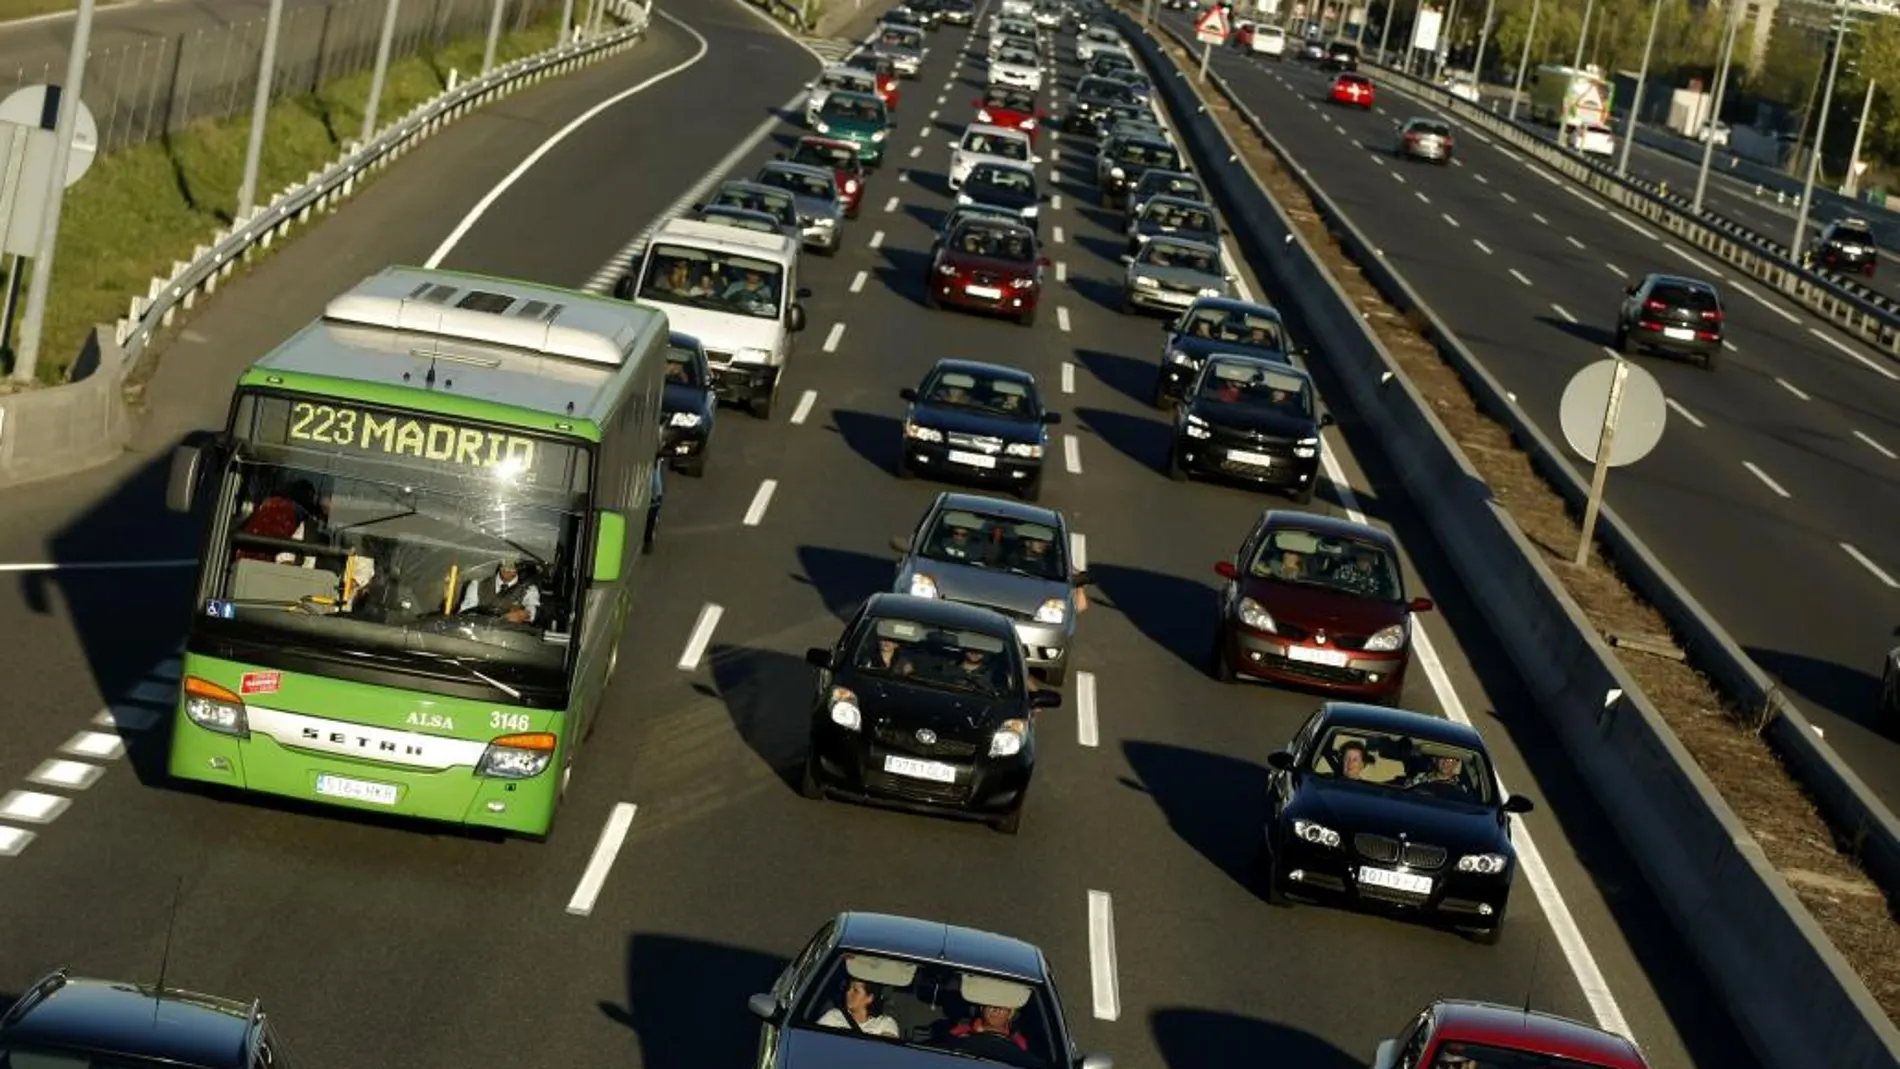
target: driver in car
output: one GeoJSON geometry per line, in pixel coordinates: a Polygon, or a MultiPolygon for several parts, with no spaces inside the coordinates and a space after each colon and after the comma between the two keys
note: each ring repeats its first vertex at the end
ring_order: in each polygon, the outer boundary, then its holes
{"type": "Polygon", "coordinates": [[[499,564],[494,575],[468,583],[459,610],[460,614],[492,616],[517,624],[532,624],[536,619],[540,603],[540,591],[533,581],[524,581],[517,561],[508,558],[499,564]]]}
{"type": "Polygon", "coordinates": [[[773,296],[770,289],[765,283],[761,274],[756,271],[745,271],[742,280],[730,284],[722,296],[725,301],[747,304],[769,305],[773,303],[773,296]]]}
{"type": "Polygon", "coordinates": [[[1027,1051],[1027,1039],[1013,1028],[1016,1011],[1007,1007],[984,1005],[977,1005],[974,1017],[951,1027],[948,1034],[953,1037],[962,1038],[984,1035],[993,1035],[1016,1045],[1020,1050],[1027,1051]]]}
{"type": "Polygon", "coordinates": [[[1445,755],[1434,756],[1426,769],[1412,777],[1406,784],[1407,788],[1425,785],[1440,785],[1457,789],[1461,791],[1465,788],[1463,776],[1463,760],[1457,756],[1445,755]]]}

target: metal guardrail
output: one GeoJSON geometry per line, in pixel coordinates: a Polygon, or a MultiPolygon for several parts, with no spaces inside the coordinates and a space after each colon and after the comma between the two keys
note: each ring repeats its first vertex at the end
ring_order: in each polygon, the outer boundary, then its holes
{"type": "Polygon", "coordinates": [[[247,217],[195,249],[192,260],[175,262],[171,274],[152,278],[145,296],[132,298],[126,316],[117,321],[113,337],[126,365],[136,364],[157,332],[172,324],[178,312],[190,310],[200,295],[208,296],[257,250],[266,249],[293,227],[329,211],[353,194],[359,183],[456,119],[518,89],[560,75],[630,47],[648,30],[652,5],[616,0],[607,9],[625,24],[590,40],[584,39],[515,60],[427,100],[364,143],[352,142],[336,162],[307,176],[302,184],[287,187],[247,217]]]}

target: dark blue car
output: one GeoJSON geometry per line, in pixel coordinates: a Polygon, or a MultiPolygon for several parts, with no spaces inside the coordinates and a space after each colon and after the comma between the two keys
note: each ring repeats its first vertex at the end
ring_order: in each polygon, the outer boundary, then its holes
{"type": "Polygon", "coordinates": [[[1195,301],[1180,317],[1163,325],[1167,336],[1157,370],[1152,403],[1158,408],[1167,408],[1181,399],[1187,385],[1194,381],[1207,357],[1216,353],[1256,357],[1291,365],[1293,355],[1305,356],[1305,351],[1291,344],[1281,315],[1271,306],[1224,297],[1204,297],[1195,301]]]}
{"type": "Polygon", "coordinates": [[[696,337],[675,332],[668,337],[667,378],[663,399],[663,411],[666,421],[662,455],[674,469],[687,477],[703,476],[717,405],[705,351],[696,337]]]}
{"type": "Polygon", "coordinates": [[[912,478],[921,471],[940,477],[1005,489],[1030,502],[1039,499],[1049,426],[1061,422],[1059,413],[1044,410],[1034,376],[1020,369],[977,361],[939,360],[916,389],[906,388],[899,395],[910,404],[903,429],[904,439],[896,467],[898,478],[912,478]]]}

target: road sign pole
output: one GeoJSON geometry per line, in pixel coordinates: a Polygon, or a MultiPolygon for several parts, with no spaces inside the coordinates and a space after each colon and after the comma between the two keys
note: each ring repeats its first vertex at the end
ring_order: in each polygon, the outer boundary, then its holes
{"type": "Polygon", "coordinates": [[[400,9],[400,0],[386,0],[384,19],[375,59],[371,84],[367,98],[360,138],[361,142],[368,142],[375,132],[381,97],[390,60],[392,45],[400,9]]]}
{"type": "MultiPolygon", "coordinates": [[[[491,16],[487,34],[481,75],[486,76],[494,66],[503,19],[506,0],[493,0],[491,16]]],[[[590,35],[592,31],[591,25],[588,30],[590,35]]]]}
{"type": "Polygon", "coordinates": [[[1619,356],[1611,383],[1597,449],[1591,485],[1581,529],[1579,542],[1573,563],[1578,569],[1587,566],[1595,527],[1604,494],[1612,457],[1612,452],[1629,368],[1628,361],[1619,356]]]}
{"type": "Polygon", "coordinates": [[[1202,82],[1206,81],[1212,46],[1209,42],[1203,41],[1199,67],[1198,79],[1202,82]]]}
{"type": "Polygon", "coordinates": [[[53,270],[68,170],[79,111],[96,0],[79,0],[64,86],[66,90],[60,93],[54,136],[53,156],[48,179],[47,202],[32,268],[25,315],[21,328],[21,340],[13,377],[22,383],[35,380],[38,354],[53,270]]]}
{"type": "Polygon", "coordinates": [[[267,117],[276,66],[277,47],[282,18],[283,0],[271,0],[268,8],[264,38],[243,173],[234,221],[241,226],[255,208],[257,182],[267,124],[267,117]]]}

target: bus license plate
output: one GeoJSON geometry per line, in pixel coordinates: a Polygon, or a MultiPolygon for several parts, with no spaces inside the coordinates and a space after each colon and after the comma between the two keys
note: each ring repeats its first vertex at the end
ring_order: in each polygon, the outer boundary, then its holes
{"type": "Polygon", "coordinates": [[[909,777],[928,780],[952,785],[956,779],[956,770],[953,766],[937,762],[925,761],[895,756],[887,756],[884,763],[886,772],[909,777]]]}
{"type": "Polygon", "coordinates": [[[1429,896],[1432,891],[1432,881],[1430,877],[1367,866],[1361,866],[1358,876],[1359,883],[1421,896],[1429,896]]]}
{"type": "Polygon", "coordinates": [[[369,782],[321,773],[316,780],[316,793],[325,796],[389,806],[396,805],[399,795],[399,788],[395,785],[369,782]]]}

